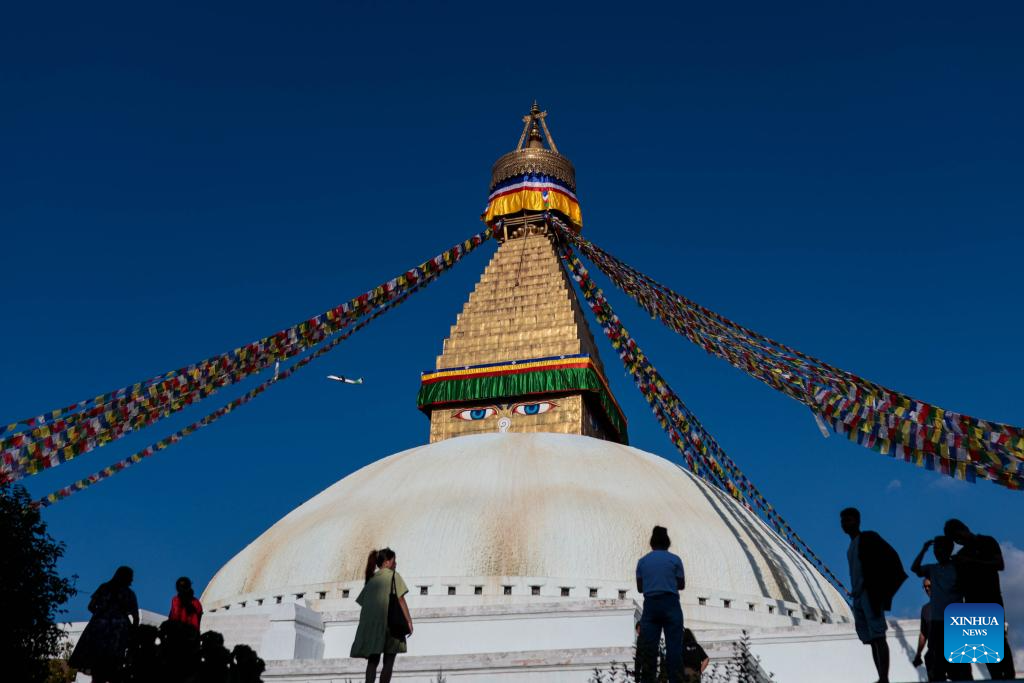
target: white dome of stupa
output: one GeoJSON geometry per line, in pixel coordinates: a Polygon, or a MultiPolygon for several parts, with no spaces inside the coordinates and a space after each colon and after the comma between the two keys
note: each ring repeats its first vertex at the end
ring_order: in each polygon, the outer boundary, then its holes
{"type": "Polygon", "coordinates": [[[628,446],[584,436],[548,433],[486,433],[455,438],[413,448],[380,460],[340,480],[281,519],[221,568],[207,586],[203,599],[208,609],[303,596],[330,600],[355,597],[360,587],[367,551],[388,545],[397,552],[399,570],[412,590],[421,585],[433,593],[448,585],[457,594],[494,603],[510,596],[560,595],[611,597],[635,594],[635,561],[645,553],[652,525],[666,525],[688,574],[684,602],[694,603],[705,595],[762,611],[767,604],[801,610],[800,617],[836,621],[849,619],[849,608],[834,587],[770,528],[739,503],[668,460],[628,446]]]}

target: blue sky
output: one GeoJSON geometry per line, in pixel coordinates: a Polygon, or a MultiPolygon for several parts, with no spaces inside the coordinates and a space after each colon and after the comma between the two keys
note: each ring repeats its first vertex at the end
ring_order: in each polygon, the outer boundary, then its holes
{"type": "MultiPolygon", "coordinates": [[[[516,144],[521,116],[535,97],[546,110],[558,147],[576,163],[587,236],[626,261],[726,316],[841,367],[949,409],[1021,425],[1020,268],[1024,142],[1020,3],[940,3],[643,5],[509,6],[315,3],[11,5],[0,18],[0,227],[3,237],[0,423],[56,407],[219,353],[335,305],[479,230],[492,161],[516,144]]],[[[427,420],[414,408],[419,371],[432,366],[445,335],[493,249],[493,245],[293,379],[177,446],[44,512],[53,534],[68,544],[63,570],[81,577],[69,616],[82,619],[88,594],[121,563],[133,565],[141,604],[164,610],[177,575],[190,575],[201,587],[226,560],[286,512],[361,465],[427,440],[427,420]],[[328,372],[365,376],[361,388],[326,382],[328,372]]],[[[1019,492],[954,482],[820,434],[808,410],[704,353],[648,318],[625,297],[610,293],[622,318],[669,381],[778,509],[843,578],[846,546],[835,513],[850,504],[898,548],[906,565],[949,515],[1024,549],[1019,492]]],[[[179,417],[25,482],[38,496],[103,467],[205,413],[207,403],[179,417]]],[[[678,458],[605,345],[612,385],[629,417],[633,446],[678,458]]],[[[923,595],[910,583],[897,599],[896,613],[914,613],[923,595]]],[[[227,391],[208,402],[211,410],[238,392],[227,391]]]]}

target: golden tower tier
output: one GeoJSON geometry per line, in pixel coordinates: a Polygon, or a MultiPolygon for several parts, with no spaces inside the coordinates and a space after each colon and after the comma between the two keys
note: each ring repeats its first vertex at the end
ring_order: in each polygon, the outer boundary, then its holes
{"type": "Polygon", "coordinates": [[[535,105],[526,117],[517,150],[500,158],[492,175],[491,199],[484,217],[493,228],[500,244],[446,339],[435,370],[422,374],[418,405],[431,419],[430,442],[484,432],[548,432],[582,435],[627,443],[626,420],[606,381],[603,367],[576,293],[560,263],[548,225],[549,212],[559,214],[580,228],[579,209],[574,192],[574,172],[571,162],[557,152],[545,121],[546,114],[535,105]],[[541,129],[550,149],[544,148],[541,129]]]}

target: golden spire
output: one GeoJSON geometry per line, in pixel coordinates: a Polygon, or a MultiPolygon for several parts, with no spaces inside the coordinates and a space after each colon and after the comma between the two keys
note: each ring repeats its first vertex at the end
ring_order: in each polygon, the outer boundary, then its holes
{"type": "Polygon", "coordinates": [[[560,154],[546,123],[547,112],[541,110],[535,100],[529,113],[522,118],[523,127],[516,149],[499,158],[492,169],[491,190],[498,183],[513,176],[525,173],[538,173],[551,176],[568,184],[571,190],[575,191],[575,170],[570,160],[560,154]]]}
{"type": "Polygon", "coordinates": [[[468,434],[502,431],[568,433],[627,443],[626,422],[607,384],[598,351],[581,306],[548,235],[537,233],[503,241],[456,319],[436,361],[436,371],[423,374],[419,405],[430,417],[430,439],[431,443],[468,434]]]}
{"type": "Polygon", "coordinates": [[[539,148],[543,149],[544,147],[539,126],[536,119],[531,124],[529,138],[527,146],[529,148],[535,149],[539,148]]]}
{"type": "Polygon", "coordinates": [[[515,151],[521,151],[529,131],[529,139],[528,148],[544,148],[540,131],[542,129],[549,149],[558,155],[558,150],[546,124],[547,112],[540,109],[535,99],[529,113],[523,119],[524,127],[515,151]]]}
{"type": "Polygon", "coordinates": [[[547,222],[552,215],[562,215],[579,230],[580,212],[575,196],[574,169],[570,161],[557,152],[545,122],[546,115],[535,101],[524,121],[517,149],[501,157],[493,167],[490,199],[483,219],[493,226],[500,245],[455,322],[436,362],[435,370],[422,374],[418,406],[431,417],[431,442],[476,433],[500,431],[566,433],[627,442],[626,421],[607,384],[597,349],[571,282],[561,264],[547,222]]]}

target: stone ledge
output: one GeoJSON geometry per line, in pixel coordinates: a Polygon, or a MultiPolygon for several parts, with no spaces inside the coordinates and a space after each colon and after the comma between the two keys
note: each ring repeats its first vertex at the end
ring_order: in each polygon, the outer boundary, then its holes
{"type": "MultiPolygon", "coordinates": [[[[489,674],[511,671],[520,671],[524,668],[562,670],[568,669],[589,670],[595,667],[607,667],[613,662],[632,662],[634,654],[632,647],[616,648],[590,648],[574,650],[491,653],[460,655],[428,656],[402,655],[396,659],[395,674],[416,674],[431,678],[441,669],[447,674],[462,675],[485,671],[489,674]]],[[[316,676],[323,680],[363,675],[366,667],[365,660],[349,658],[295,661],[268,661],[264,678],[267,682],[298,676],[316,676]]]]}
{"type": "MultiPolygon", "coordinates": [[[[611,611],[627,611],[633,614],[637,609],[632,599],[621,600],[613,599],[590,599],[580,600],[564,599],[559,601],[510,603],[454,606],[448,607],[426,607],[410,609],[414,621],[421,619],[441,620],[451,618],[456,619],[493,618],[517,618],[529,615],[548,614],[583,616],[611,611]]],[[[324,621],[336,622],[359,621],[359,609],[336,611],[324,611],[323,616],[324,621]]]]}

